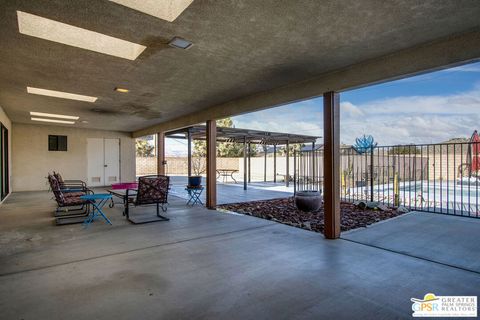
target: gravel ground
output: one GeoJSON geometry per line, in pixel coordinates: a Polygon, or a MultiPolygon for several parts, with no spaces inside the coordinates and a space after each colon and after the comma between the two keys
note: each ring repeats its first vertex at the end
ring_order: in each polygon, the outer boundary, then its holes
{"type": "MultiPolygon", "coordinates": [[[[238,213],[275,221],[293,226],[313,231],[323,233],[324,227],[324,216],[323,207],[318,211],[309,213],[298,210],[295,206],[293,197],[287,198],[229,204],[218,206],[218,208],[238,213]]],[[[363,210],[350,203],[341,202],[341,230],[345,231],[367,226],[374,223],[401,215],[402,213],[398,212],[393,208],[387,208],[385,211],[368,209],[363,210]]]]}

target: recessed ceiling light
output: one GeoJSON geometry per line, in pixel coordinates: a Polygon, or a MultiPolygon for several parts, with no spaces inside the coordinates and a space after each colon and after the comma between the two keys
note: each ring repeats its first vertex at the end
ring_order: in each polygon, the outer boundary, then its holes
{"type": "Polygon", "coordinates": [[[124,88],[116,87],[114,90],[118,92],[124,93],[128,93],[129,91],[129,89],[124,88]]]}
{"type": "Polygon", "coordinates": [[[32,117],[31,120],[35,121],[48,122],[56,123],[67,124],[75,124],[75,122],[73,121],[60,120],[52,119],[36,118],[32,117]]]}
{"type": "Polygon", "coordinates": [[[193,43],[189,41],[179,37],[175,37],[167,44],[169,45],[176,48],[185,49],[189,49],[192,45],[193,47],[193,43]]]}
{"type": "Polygon", "coordinates": [[[145,46],[116,38],[96,32],[77,27],[31,14],[20,11],[17,11],[18,23],[20,33],[31,36],[68,45],[97,52],[127,59],[134,60],[147,48],[145,46]]]}
{"type": "Polygon", "coordinates": [[[85,124],[90,123],[86,120],[79,121],[82,123],[85,124]]]}
{"type": "Polygon", "coordinates": [[[64,92],[51,90],[32,87],[27,87],[27,93],[42,95],[54,97],[68,99],[82,101],[91,102],[95,102],[97,99],[97,97],[82,95],[64,92]]]}
{"type": "Polygon", "coordinates": [[[109,0],[111,1],[130,8],[139,11],[156,17],[167,21],[172,22],[194,1],[192,0],[126,0],[109,0]]]}
{"type": "Polygon", "coordinates": [[[66,115],[54,114],[38,112],[30,112],[30,115],[33,116],[47,117],[65,119],[77,120],[80,118],[77,116],[70,116],[66,115]]]}

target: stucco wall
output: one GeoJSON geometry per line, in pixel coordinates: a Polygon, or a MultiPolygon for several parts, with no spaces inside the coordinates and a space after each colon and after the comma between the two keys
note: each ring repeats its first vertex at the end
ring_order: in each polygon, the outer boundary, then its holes
{"type": "Polygon", "coordinates": [[[8,129],[9,133],[9,158],[10,178],[10,192],[12,189],[11,179],[12,173],[12,169],[11,171],[12,165],[12,151],[11,153],[12,147],[12,142],[11,144],[12,138],[11,140],[12,134],[12,124],[9,118],[4,111],[0,105],[0,122],[8,129]]]}
{"type": "Polygon", "coordinates": [[[120,175],[121,181],[131,181],[135,179],[135,142],[129,133],[62,127],[58,126],[36,125],[14,123],[12,133],[12,177],[11,182],[14,191],[48,190],[45,177],[49,172],[56,171],[61,172],[65,179],[74,179],[87,180],[87,138],[120,138],[120,175]],[[48,151],[48,135],[68,135],[68,151],[64,152],[58,151],[48,151]]]}

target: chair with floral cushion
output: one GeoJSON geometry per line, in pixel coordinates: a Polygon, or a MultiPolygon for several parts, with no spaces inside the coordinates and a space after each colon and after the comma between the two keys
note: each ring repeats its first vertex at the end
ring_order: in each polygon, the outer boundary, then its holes
{"type": "Polygon", "coordinates": [[[87,189],[87,186],[85,182],[81,180],[64,180],[61,174],[57,172],[53,171],[53,175],[57,180],[59,184],[62,189],[87,189]]]}
{"type": "Polygon", "coordinates": [[[79,197],[88,194],[92,194],[93,191],[86,189],[62,189],[58,181],[54,175],[49,174],[48,179],[52,193],[54,194],[54,198],[57,204],[57,207],[54,214],[56,218],[56,223],[59,225],[76,223],[80,223],[84,221],[85,217],[89,215],[89,207],[87,202],[79,197]]]}
{"type": "Polygon", "coordinates": [[[160,207],[163,212],[167,212],[169,183],[169,177],[162,175],[150,175],[146,176],[140,177],[138,181],[138,189],[126,189],[125,214],[129,221],[135,224],[139,224],[160,221],[168,221],[168,218],[160,215],[160,207]],[[135,207],[139,206],[156,205],[156,216],[146,215],[146,214],[130,216],[130,204],[135,207]]]}

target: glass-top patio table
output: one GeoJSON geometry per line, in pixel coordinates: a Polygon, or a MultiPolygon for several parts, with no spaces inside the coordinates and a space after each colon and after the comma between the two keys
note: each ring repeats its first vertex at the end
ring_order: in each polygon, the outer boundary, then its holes
{"type": "Polygon", "coordinates": [[[112,195],[110,194],[92,194],[90,195],[86,195],[80,196],[80,198],[86,201],[91,205],[93,209],[90,215],[85,219],[84,224],[86,226],[87,226],[99,215],[103,217],[105,221],[111,225],[113,224],[111,222],[103,212],[102,209],[108,201],[112,199],[112,195]]]}
{"type": "Polygon", "coordinates": [[[233,176],[234,173],[238,173],[240,171],[236,169],[218,169],[216,170],[217,174],[217,179],[220,179],[218,178],[223,177],[223,181],[225,184],[228,177],[229,177],[236,183],[237,183],[236,179],[233,176]]]}

